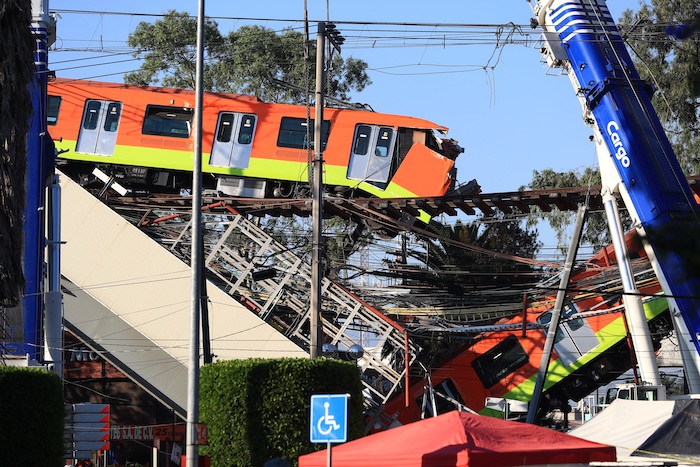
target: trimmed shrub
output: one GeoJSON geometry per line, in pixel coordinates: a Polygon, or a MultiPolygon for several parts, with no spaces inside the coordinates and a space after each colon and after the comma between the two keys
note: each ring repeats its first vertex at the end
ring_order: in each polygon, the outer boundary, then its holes
{"type": "Polygon", "coordinates": [[[61,380],[55,373],[35,368],[0,366],[0,446],[2,446],[2,465],[19,465],[33,467],[64,466],[64,441],[63,437],[65,416],[61,380]]]}
{"type": "Polygon", "coordinates": [[[256,359],[224,361],[205,366],[201,369],[200,386],[200,420],[207,425],[208,445],[201,448],[201,454],[210,456],[212,467],[262,466],[268,459],[285,458],[295,465],[299,456],[326,446],[310,444],[310,400],[312,394],[350,394],[348,413],[348,439],[356,439],[364,434],[363,401],[359,370],[355,364],[326,358],[310,359],[290,359],[256,359]]]}

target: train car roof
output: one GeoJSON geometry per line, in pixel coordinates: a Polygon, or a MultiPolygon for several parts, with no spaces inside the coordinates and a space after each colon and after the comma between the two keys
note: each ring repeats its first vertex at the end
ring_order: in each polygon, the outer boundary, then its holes
{"type": "MultiPolygon", "coordinates": [[[[98,81],[61,78],[56,79],[48,84],[67,85],[84,86],[103,89],[118,90],[144,91],[149,92],[167,94],[177,94],[189,96],[194,96],[194,90],[163,87],[150,86],[98,81]]],[[[209,92],[204,93],[211,96],[218,96],[253,102],[262,102],[255,96],[236,94],[229,94],[209,92]]]]}

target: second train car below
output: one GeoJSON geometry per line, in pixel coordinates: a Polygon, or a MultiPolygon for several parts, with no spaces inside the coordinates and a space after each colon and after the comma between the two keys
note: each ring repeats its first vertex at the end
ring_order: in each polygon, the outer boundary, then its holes
{"type": "MultiPolygon", "coordinates": [[[[407,392],[401,391],[387,403],[382,416],[375,425],[376,430],[419,420],[424,417],[453,410],[470,410],[503,418],[503,413],[487,407],[488,397],[527,403],[532,399],[554,301],[554,296],[527,309],[527,322],[540,326],[526,326],[522,314],[494,323],[492,329],[475,337],[475,343],[457,353],[446,361],[430,369],[426,378],[413,383],[407,392]]],[[[572,276],[571,284],[572,290],[562,309],[560,326],[556,336],[538,415],[539,424],[547,424],[547,413],[556,410],[569,411],[569,400],[578,401],[635,366],[634,355],[630,350],[617,265],[611,264],[614,255],[611,245],[593,257],[584,268],[572,276]]],[[[646,255],[635,233],[627,236],[629,250],[638,265],[637,286],[644,296],[643,305],[655,348],[659,348],[661,340],[669,335],[673,329],[666,299],[660,295],[660,287],[650,268],[646,255]]]]}
{"type": "MultiPolygon", "coordinates": [[[[95,166],[103,168],[129,188],[136,190],[175,192],[189,187],[192,181],[194,138],[192,128],[195,100],[193,91],[89,81],[57,79],[49,84],[48,129],[58,148],[63,171],[85,181],[95,166]]],[[[325,186],[339,196],[394,198],[438,197],[455,187],[456,177],[455,159],[463,150],[455,141],[446,137],[447,128],[419,118],[352,109],[325,108],[322,127],[323,181],[325,186]]],[[[205,93],[203,104],[203,183],[205,189],[214,189],[223,194],[244,197],[282,197],[308,194],[310,164],[314,143],[314,119],[309,119],[307,106],[265,103],[251,96],[205,93]]]]}

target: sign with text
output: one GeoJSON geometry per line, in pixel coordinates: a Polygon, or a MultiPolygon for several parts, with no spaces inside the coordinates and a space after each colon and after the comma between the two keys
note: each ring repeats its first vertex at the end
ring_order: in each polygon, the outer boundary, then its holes
{"type": "MultiPolygon", "coordinates": [[[[115,441],[133,440],[136,441],[151,441],[155,440],[168,441],[185,441],[186,425],[181,423],[177,424],[149,425],[112,425],[110,432],[110,440],[115,441]]],[[[197,438],[194,444],[203,445],[207,444],[207,434],[206,425],[201,423],[197,425],[197,438]]]]}

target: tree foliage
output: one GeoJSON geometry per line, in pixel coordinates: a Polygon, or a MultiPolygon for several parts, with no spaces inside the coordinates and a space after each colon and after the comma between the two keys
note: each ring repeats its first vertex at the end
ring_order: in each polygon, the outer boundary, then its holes
{"type": "Polygon", "coordinates": [[[373,239],[372,232],[361,223],[349,222],[339,217],[335,216],[328,219],[324,219],[322,225],[323,234],[324,252],[323,263],[326,277],[336,280],[346,277],[342,272],[347,272],[350,257],[356,252],[372,243],[373,239]]]}
{"type": "MultiPolygon", "coordinates": [[[[306,101],[307,75],[309,89],[314,89],[315,59],[306,60],[304,34],[287,28],[279,34],[274,30],[255,25],[242,27],[225,35],[220,33],[217,21],[206,19],[204,31],[205,62],[204,67],[204,88],[209,91],[254,95],[264,101],[284,103],[301,103],[306,101]],[[289,88],[279,82],[291,84],[289,88]]],[[[143,62],[139,70],[125,75],[125,82],[133,84],[146,85],[152,84],[192,90],[195,86],[195,69],[197,24],[196,19],[186,14],[171,10],[160,20],[153,23],[141,22],[129,37],[128,44],[135,49],[134,56],[142,58],[143,62]]],[[[366,72],[367,65],[364,61],[352,58],[344,59],[336,54],[333,58],[326,89],[327,95],[343,100],[348,100],[352,91],[361,91],[371,82],[366,72]]],[[[309,41],[309,57],[315,57],[315,41],[309,41]]]]}
{"type": "MultiPolygon", "coordinates": [[[[171,10],[162,19],[154,23],[140,22],[127,39],[128,46],[135,48],[134,57],[142,58],[143,62],[139,70],[125,74],[124,79],[126,83],[141,85],[155,84],[170,87],[194,90],[196,82],[196,51],[197,21],[186,13],[181,13],[171,10]]],[[[205,59],[204,68],[204,88],[213,91],[213,81],[211,76],[212,60],[216,58],[223,44],[223,39],[218,29],[218,23],[206,18],[204,30],[205,59]]]]}
{"type": "Polygon", "coordinates": [[[221,91],[255,95],[264,100],[275,102],[302,102],[304,97],[302,92],[281,87],[274,82],[278,80],[294,84],[303,88],[305,83],[304,41],[301,33],[288,30],[279,35],[273,30],[255,25],[242,27],[229,33],[225,40],[227,47],[222,48],[222,53],[215,67],[215,79],[216,89],[221,91]]]}
{"type": "MultiPolygon", "coordinates": [[[[518,219],[508,218],[502,213],[498,212],[489,223],[477,222],[462,223],[460,220],[451,226],[445,226],[444,234],[446,238],[482,248],[490,251],[530,258],[534,257],[541,246],[537,240],[537,230],[532,228],[522,228],[518,219]]],[[[431,256],[436,266],[464,264],[473,265],[492,265],[505,261],[491,258],[484,254],[475,254],[458,248],[452,249],[443,242],[437,242],[440,246],[434,249],[431,256]],[[440,250],[449,254],[439,254],[440,250]]]]}
{"type": "Polygon", "coordinates": [[[23,241],[22,226],[22,213],[25,204],[26,190],[27,134],[29,130],[32,105],[29,86],[34,76],[34,68],[31,57],[34,50],[35,40],[30,30],[31,16],[31,2],[24,0],[9,0],[0,3],[0,233],[0,306],[15,306],[19,301],[24,285],[22,262],[23,241]]]}
{"type": "MultiPolygon", "coordinates": [[[[485,253],[480,253],[454,245],[453,241],[477,247],[492,252],[529,258],[533,258],[538,252],[541,245],[537,240],[537,230],[529,227],[523,228],[519,219],[509,218],[499,211],[489,223],[477,222],[462,223],[460,220],[453,225],[446,225],[441,228],[440,237],[428,245],[428,268],[438,273],[442,270],[458,267],[460,271],[479,272],[514,272],[527,270],[531,267],[513,261],[485,253]]],[[[448,285],[456,279],[444,277],[438,280],[448,285]]],[[[467,276],[464,280],[474,281],[473,277],[467,276]]],[[[507,281],[512,283],[513,279],[508,276],[507,281]]],[[[492,277],[487,280],[497,282],[492,277]]]]}
{"type": "Polygon", "coordinates": [[[0,444],[2,448],[2,465],[36,467],[64,465],[64,411],[62,382],[57,374],[36,368],[16,367],[0,365],[0,444]]]}
{"type": "Polygon", "coordinates": [[[622,30],[626,35],[628,45],[632,52],[633,59],[641,77],[654,86],[657,91],[653,97],[653,103],[672,143],[678,159],[687,175],[700,174],[700,26],[700,0],[651,0],[651,4],[644,2],[636,12],[625,10],[620,21],[622,30]],[[678,34],[680,26],[686,28],[684,34],[678,34]]]}

